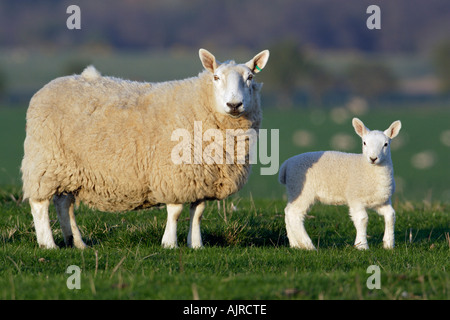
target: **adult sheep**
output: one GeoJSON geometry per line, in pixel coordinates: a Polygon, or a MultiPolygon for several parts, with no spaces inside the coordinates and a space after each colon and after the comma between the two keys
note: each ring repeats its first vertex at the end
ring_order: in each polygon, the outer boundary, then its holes
{"type": "MultiPolygon", "coordinates": [[[[52,235],[49,221],[48,210],[51,198],[53,199],[66,246],[85,247],[74,217],[74,201],[81,201],[102,211],[124,211],[166,204],[168,215],[162,245],[169,248],[177,246],[177,221],[184,203],[190,203],[190,228],[187,242],[190,247],[197,248],[202,246],[200,223],[206,200],[223,199],[236,192],[246,183],[250,169],[249,160],[241,164],[236,157],[232,163],[174,163],[172,151],[179,142],[173,139],[174,130],[181,129],[193,136],[200,127],[203,133],[210,128],[224,133],[228,129],[254,130],[258,131],[262,117],[259,92],[262,85],[253,81],[253,76],[264,68],[269,58],[269,51],[263,51],[245,64],[238,64],[233,61],[219,63],[208,50],[200,49],[199,56],[205,70],[196,77],[159,83],[134,82],[111,77],[104,77],[92,66],[85,69],[82,74],[57,78],[46,85],[32,97],[27,113],[26,138],[24,144],[24,157],[21,165],[24,198],[29,200],[39,246],[45,248],[57,248],[52,235]]],[[[201,152],[208,146],[203,144],[201,152]]]]}

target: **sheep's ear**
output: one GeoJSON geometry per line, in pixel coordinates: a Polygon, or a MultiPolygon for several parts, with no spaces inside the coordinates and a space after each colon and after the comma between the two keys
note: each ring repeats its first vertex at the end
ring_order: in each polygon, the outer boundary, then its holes
{"type": "Polygon", "coordinates": [[[204,68],[212,73],[214,73],[218,66],[218,65],[214,56],[214,55],[205,49],[200,49],[199,52],[199,56],[201,61],[204,68]]]}
{"type": "Polygon", "coordinates": [[[253,73],[257,73],[261,71],[264,68],[268,61],[270,54],[269,50],[264,50],[256,55],[256,56],[245,64],[253,73]]]}
{"type": "Polygon", "coordinates": [[[357,134],[362,138],[370,131],[369,129],[365,127],[365,126],[361,120],[357,118],[353,118],[352,123],[353,126],[357,134]]]}
{"type": "Polygon", "coordinates": [[[397,121],[393,122],[388,129],[384,131],[384,134],[391,139],[395,138],[398,134],[401,128],[401,123],[398,119],[397,121]]]}

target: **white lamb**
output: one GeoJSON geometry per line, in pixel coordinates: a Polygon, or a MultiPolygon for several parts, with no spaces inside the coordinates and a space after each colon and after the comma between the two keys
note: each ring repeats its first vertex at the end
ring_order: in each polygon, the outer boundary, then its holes
{"type": "MultiPolygon", "coordinates": [[[[202,246],[200,223],[206,200],[223,199],[236,192],[246,183],[250,170],[249,160],[242,164],[236,156],[232,163],[215,163],[207,162],[183,163],[173,161],[173,152],[180,143],[173,140],[173,133],[179,130],[194,138],[194,159],[201,160],[205,149],[225,145],[216,139],[209,144],[201,143],[205,133],[213,131],[224,133],[228,130],[236,130],[232,139],[240,139],[239,130],[258,132],[262,116],[260,105],[260,84],[253,80],[253,76],[264,68],[269,58],[269,51],[263,51],[244,64],[238,64],[233,61],[219,63],[209,51],[200,48],[199,56],[205,70],[196,77],[159,83],[134,82],[111,77],[104,77],[93,67],[88,67],[82,74],[55,79],[38,91],[31,100],[27,113],[27,122],[22,173],[24,199],[29,199],[39,246],[46,248],[56,248],[50,226],[48,208],[52,196],[66,245],[74,245],[79,248],[85,247],[74,217],[74,201],[80,201],[103,211],[122,211],[148,207],[163,204],[167,204],[168,218],[161,245],[169,248],[177,246],[177,222],[185,202],[191,203],[189,233],[187,242],[190,247],[197,248],[202,246]],[[199,142],[196,133],[201,133],[199,142]]],[[[187,141],[185,150],[184,158],[191,158],[192,141],[187,141]]],[[[222,158],[231,159],[229,149],[215,148],[216,153],[223,153],[222,158]]]]}
{"type": "Polygon", "coordinates": [[[303,225],[304,218],[312,204],[317,201],[327,204],[349,206],[349,212],[357,231],[355,243],[355,247],[359,249],[368,249],[366,230],[368,222],[367,208],[372,208],[385,218],[385,231],[383,239],[383,248],[394,248],[394,234],[395,212],[391,204],[391,197],[395,189],[393,174],[393,166],[390,151],[390,141],[397,136],[401,128],[401,121],[396,121],[384,132],[376,130],[372,131],[365,127],[361,120],[354,118],[352,122],[354,129],[363,141],[362,154],[353,154],[331,151],[312,152],[297,155],[285,161],[280,168],[279,182],[286,185],[288,199],[288,203],[285,209],[285,220],[288,238],[291,247],[307,249],[311,250],[315,248],[303,225]]]}

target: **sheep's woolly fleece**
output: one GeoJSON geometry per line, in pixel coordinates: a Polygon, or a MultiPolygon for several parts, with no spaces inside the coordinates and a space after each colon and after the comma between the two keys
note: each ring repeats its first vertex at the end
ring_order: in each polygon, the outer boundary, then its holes
{"type": "Polygon", "coordinates": [[[172,132],[179,128],[188,130],[193,138],[194,121],[201,121],[203,132],[209,129],[254,129],[258,131],[262,117],[259,102],[259,84],[253,84],[254,106],[247,114],[236,119],[215,111],[211,72],[205,71],[189,79],[157,83],[134,82],[111,77],[104,77],[91,65],[80,75],[67,76],[53,80],[33,96],[27,114],[27,136],[24,144],[25,156],[22,162],[22,171],[24,198],[36,200],[50,199],[54,194],[73,193],[79,200],[102,211],[121,211],[152,206],[162,203],[178,204],[211,199],[223,199],[239,190],[247,181],[250,169],[250,164],[174,164],[171,159],[171,151],[178,141],[171,141],[172,132]]]}

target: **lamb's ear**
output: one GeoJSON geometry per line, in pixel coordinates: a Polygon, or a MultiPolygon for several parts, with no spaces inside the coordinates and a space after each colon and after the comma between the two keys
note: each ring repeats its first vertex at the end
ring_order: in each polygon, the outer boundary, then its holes
{"type": "Polygon", "coordinates": [[[397,121],[393,122],[388,129],[384,131],[384,134],[391,139],[395,138],[398,134],[401,128],[401,123],[398,119],[397,121]]]}
{"type": "Polygon", "coordinates": [[[353,126],[357,134],[362,138],[369,132],[371,131],[367,128],[365,126],[361,120],[357,118],[353,118],[352,123],[353,126]]]}
{"type": "Polygon", "coordinates": [[[204,49],[200,49],[199,52],[199,56],[201,61],[204,68],[212,73],[214,73],[218,66],[218,65],[215,58],[213,54],[212,54],[208,51],[204,49]]]}
{"type": "Polygon", "coordinates": [[[245,64],[253,73],[257,73],[261,71],[264,68],[268,61],[270,54],[269,50],[264,50],[256,55],[256,56],[245,64]]]}

